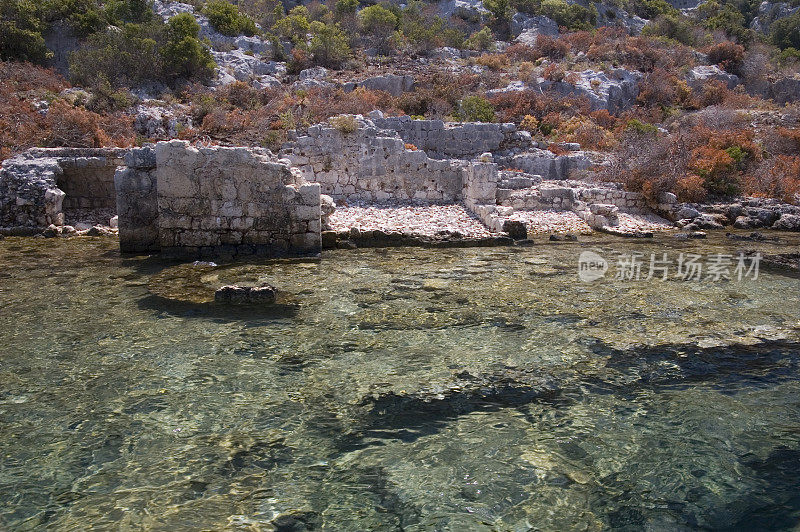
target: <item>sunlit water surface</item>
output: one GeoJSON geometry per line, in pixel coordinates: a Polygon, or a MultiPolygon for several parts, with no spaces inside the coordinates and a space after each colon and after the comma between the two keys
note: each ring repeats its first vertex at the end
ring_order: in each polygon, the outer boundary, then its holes
{"type": "Polygon", "coordinates": [[[53,241],[8,238],[0,244],[0,525],[6,529],[298,530],[572,530],[793,529],[800,521],[800,348],[800,280],[764,270],[756,281],[577,281],[578,253],[591,248],[609,257],[632,251],[734,253],[739,249],[796,250],[797,237],[785,236],[783,246],[734,242],[721,237],[685,243],[666,236],[649,242],[603,239],[520,248],[438,250],[406,249],[326,252],[321,260],[212,267],[163,263],[142,257],[120,257],[114,240],[84,239],[53,241]],[[269,280],[286,294],[279,307],[266,312],[232,311],[209,304],[210,288],[228,282],[269,280]],[[521,370],[540,375],[550,392],[506,399],[451,389],[459,374],[494,375],[521,370]],[[384,411],[373,406],[389,393],[402,397],[423,390],[442,393],[430,403],[409,401],[404,408],[384,411]]]}

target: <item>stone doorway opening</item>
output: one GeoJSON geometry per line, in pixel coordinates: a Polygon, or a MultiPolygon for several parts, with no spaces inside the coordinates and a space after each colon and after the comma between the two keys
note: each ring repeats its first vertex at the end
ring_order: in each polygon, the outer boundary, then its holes
{"type": "Polygon", "coordinates": [[[116,194],[114,184],[114,174],[121,161],[104,157],[92,158],[61,159],[60,164],[62,171],[56,178],[56,186],[65,193],[62,205],[62,211],[64,215],[64,224],[76,227],[86,225],[91,226],[99,224],[105,226],[111,225],[111,219],[116,216],[116,194]]]}

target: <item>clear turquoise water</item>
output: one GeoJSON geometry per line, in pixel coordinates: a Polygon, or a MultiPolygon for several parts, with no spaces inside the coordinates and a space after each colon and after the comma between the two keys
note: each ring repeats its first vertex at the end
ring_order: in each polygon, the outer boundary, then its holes
{"type": "Polygon", "coordinates": [[[167,264],[150,259],[120,257],[114,240],[86,239],[51,241],[8,238],[0,243],[0,528],[14,530],[223,530],[587,530],[796,529],[800,520],[800,347],[800,279],[763,270],[757,282],[600,281],[587,285],[576,280],[577,256],[583,248],[615,253],[662,251],[733,252],[740,247],[774,250],[770,244],[735,244],[719,236],[702,243],[664,239],[648,242],[605,239],[513,249],[422,250],[414,249],[327,252],[320,262],[285,262],[214,267],[167,264]],[[231,311],[208,304],[212,288],[226,282],[268,280],[287,294],[277,311],[231,311]],[[526,371],[545,383],[549,393],[484,398],[451,387],[464,370],[476,376],[526,371]],[[423,392],[430,401],[390,401],[423,392]]]}

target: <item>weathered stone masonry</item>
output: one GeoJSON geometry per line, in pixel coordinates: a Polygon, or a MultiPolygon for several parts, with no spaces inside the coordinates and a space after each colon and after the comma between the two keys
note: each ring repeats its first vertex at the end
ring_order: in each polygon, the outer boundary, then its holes
{"type": "Polygon", "coordinates": [[[302,174],[305,179],[321,184],[322,192],[338,200],[357,200],[366,202],[391,200],[448,203],[473,201],[478,202],[494,202],[498,168],[495,164],[431,158],[423,151],[406,148],[403,140],[393,130],[381,130],[371,121],[358,117],[355,131],[342,131],[328,124],[319,124],[308,129],[308,134],[287,145],[282,153],[302,174]]]}
{"type": "Polygon", "coordinates": [[[46,227],[51,224],[60,225],[70,222],[71,214],[81,210],[114,209],[113,175],[126,151],[122,149],[36,148],[5,161],[0,169],[0,227],[46,227]]]}
{"type": "Polygon", "coordinates": [[[133,149],[126,159],[127,166],[118,170],[115,179],[117,191],[121,246],[124,251],[159,251],[168,256],[199,256],[263,254],[268,255],[315,252],[321,247],[320,185],[307,182],[285,162],[271,160],[269,151],[244,148],[211,147],[197,149],[182,141],[160,142],[153,148],[133,149]]]}

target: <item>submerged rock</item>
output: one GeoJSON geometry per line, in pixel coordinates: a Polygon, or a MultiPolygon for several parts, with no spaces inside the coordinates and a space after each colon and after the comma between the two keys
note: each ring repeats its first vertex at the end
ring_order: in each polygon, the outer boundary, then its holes
{"type": "Polygon", "coordinates": [[[224,286],[216,290],[214,298],[215,302],[219,304],[240,305],[259,305],[275,303],[277,291],[275,287],[266,284],[261,286],[240,286],[234,285],[224,286]]]}
{"type": "Polygon", "coordinates": [[[510,220],[506,220],[503,225],[503,231],[507,233],[512,238],[515,240],[523,240],[527,239],[527,229],[524,223],[520,221],[510,220]]]}

